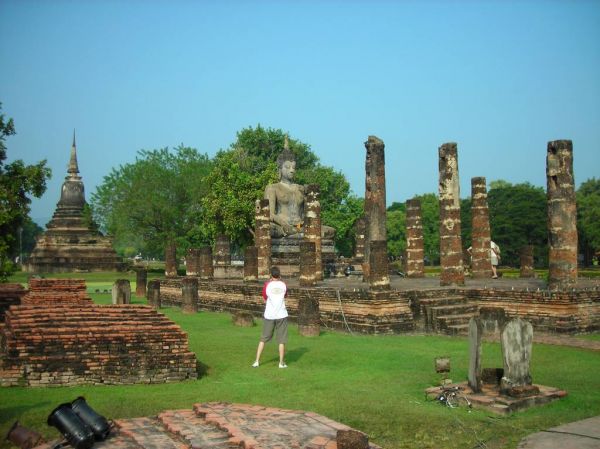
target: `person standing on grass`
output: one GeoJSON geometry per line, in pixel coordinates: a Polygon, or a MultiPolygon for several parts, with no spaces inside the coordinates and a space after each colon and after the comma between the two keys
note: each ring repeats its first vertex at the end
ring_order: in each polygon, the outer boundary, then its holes
{"type": "Polygon", "coordinates": [[[287,322],[288,313],[285,304],[285,298],[287,294],[287,286],[280,278],[280,271],[278,267],[274,266],[271,270],[271,278],[264,284],[262,292],[263,297],[266,302],[264,316],[262,334],[257,349],[255,361],[251,367],[259,367],[261,355],[265,345],[275,334],[279,347],[279,368],[288,368],[284,361],[285,351],[285,345],[288,339],[287,322]]]}
{"type": "Polygon", "coordinates": [[[498,278],[497,269],[500,259],[500,249],[498,245],[493,241],[490,241],[490,254],[492,270],[492,278],[494,279],[498,278]]]}

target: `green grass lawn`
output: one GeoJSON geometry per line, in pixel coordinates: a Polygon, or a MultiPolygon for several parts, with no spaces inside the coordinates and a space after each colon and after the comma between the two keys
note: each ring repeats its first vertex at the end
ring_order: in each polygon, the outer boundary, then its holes
{"type": "MultiPolygon", "coordinates": [[[[16,419],[50,437],[58,434],[45,424],[48,413],[57,405],[83,394],[94,408],[109,418],[117,418],[154,415],[165,409],[189,408],[198,401],[228,401],[314,411],[368,433],[372,441],[387,449],[402,448],[513,448],[527,434],[564,423],[600,414],[600,354],[591,351],[545,345],[534,345],[532,368],[533,382],[567,389],[569,396],[557,402],[507,417],[498,417],[481,411],[445,408],[424,398],[424,389],[439,382],[439,377],[434,371],[434,357],[450,355],[452,367],[451,378],[456,381],[465,380],[468,363],[467,339],[437,336],[372,336],[352,335],[324,330],[319,338],[299,337],[295,325],[291,324],[287,360],[289,369],[277,369],[276,344],[267,344],[260,369],[251,368],[261,327],[247,328],[233,327],[229,314],[203,312],[193,315],[184,315],[176,308],[161,310],[188,332],[191,351],[195,352],[205,374],[198,380],[172,384],[41,388],[0,388],[0,439],[16,419]]],[[[484,366],[502,366],[499,344],[484,343],[484,366]]],[[[110,304],[110,294],[92,294],[95,302],[110,304]]],[[[6,442],[0,442],[0,448],[9,448],[6,442]]]]}

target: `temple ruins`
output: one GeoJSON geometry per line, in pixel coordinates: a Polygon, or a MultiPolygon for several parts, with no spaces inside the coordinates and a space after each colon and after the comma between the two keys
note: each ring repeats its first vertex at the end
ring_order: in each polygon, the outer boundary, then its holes
{"type": "Polygon", "coordinates": [[[85,198],[83,181],[79,174],[76,149],[75,135],[74,135],[66,178],[62,186],[60,199],[50,222],[46,225],[47,229],[37,240],[35,247],[23,269],[31,273],[46,273],[88,271],[121,271],[124,267],[124,263],[117,255],[112,246],[112,239],[104,236],[94,229],[86,221],[84,217],[85,198]]]}

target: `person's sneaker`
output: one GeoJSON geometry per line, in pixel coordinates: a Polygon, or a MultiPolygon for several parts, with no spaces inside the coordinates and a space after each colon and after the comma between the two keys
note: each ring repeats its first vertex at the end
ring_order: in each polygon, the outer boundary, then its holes
{"type": "Polygon", "coordinates": [[[287,364],[286,366],[285,362],[280,362],[279,364],[279,368],[287,368],[287,364]]]}
{"type": "Polygon", "coordinates": [[[255,361],[252,365],[253,368],[255,368],[259,367],[259,361],[255,361]]]}

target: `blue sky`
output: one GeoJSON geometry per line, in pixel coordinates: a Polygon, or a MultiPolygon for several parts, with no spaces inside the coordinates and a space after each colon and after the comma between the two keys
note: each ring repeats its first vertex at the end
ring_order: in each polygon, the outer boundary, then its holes
{"type": "Polygon", "coordinates": [[[88,198],[112,167],[133,161],[138,150],[187,145],[211,155],[234,142],[239,129],[258,125],[282,129],[311,146],[323,164],[333,166],[347,176],[356,195],[364,195],[364,141],[373,134],[386,142],[387,204],[437,190],[438,174],[437,148],[444,142],[458,141],[462,197],[470,195],[470,178],[476,176],[545,186],[545,157],[548,140],[573,139],[576,184],[600,174],[600,1],[284,1],[62,1],[0,0],[0,98],[5,116],[14,117],[17,134],[7,140],[9,160],[20,158],[31,164],[46,157],[54,173],[44,197],[33,202],[31,216],[43,226],[53,213],[67,168],[73,128],[77,131],[79,165],[88,198]]]}

